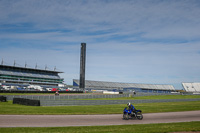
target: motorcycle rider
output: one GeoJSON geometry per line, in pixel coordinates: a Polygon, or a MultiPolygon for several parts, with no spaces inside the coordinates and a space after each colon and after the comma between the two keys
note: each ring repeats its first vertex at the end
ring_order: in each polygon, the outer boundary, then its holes
{"type": "Polygon", "coordinates": [[[59,95],[58,89],[57,91],[56,89],[55,95],[59,95]]]}
{"type": "Polygon", "coordinates": [[[137,113],[136,112],[136,110],[134,106],[129,102],[127,103],[128,109],[130,112],[131,110],[131,114],[137,113]]]}

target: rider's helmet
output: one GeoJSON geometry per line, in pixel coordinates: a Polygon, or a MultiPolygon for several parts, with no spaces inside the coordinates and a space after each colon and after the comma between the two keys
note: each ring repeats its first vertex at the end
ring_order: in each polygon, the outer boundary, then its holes
{"type": "Polygon", "coordinates": [[[127,106],[131,106],[131,103],[129,102],[128,101],[127,106]]]}

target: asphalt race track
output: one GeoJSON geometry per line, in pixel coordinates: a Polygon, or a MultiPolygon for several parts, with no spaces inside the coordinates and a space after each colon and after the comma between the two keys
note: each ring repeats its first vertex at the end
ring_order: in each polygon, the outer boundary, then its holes
{"type": "Polygon", "coordinates": [[[57,127],[78,126],[89,126],[110,125],[116,125],[137,124],[141,124],[160,123],[164,123],[181,122],[200,121],[200,111],[187,111],[185,112],[178,112],[158,113],[151,113],[143,114],[144,118],[143,120],[123,120],[122,118],[122,114],[101,115],[0,115],[0,127],[57,127]]]}

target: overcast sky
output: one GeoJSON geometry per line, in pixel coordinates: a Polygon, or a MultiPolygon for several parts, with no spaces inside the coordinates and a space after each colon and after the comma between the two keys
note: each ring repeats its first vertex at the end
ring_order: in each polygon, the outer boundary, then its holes
{"type": "Polygon", "coordinates": [[[47,64],[48,70],[53,70],[55,66],[60,71],[65,72],[59,76],[65,79],[65,83],[72,85],[72,79],[79,79],[80,65],[80,44],[83,42],[87,43],[86,56],[86,80],[92,80],[131,83],[166,84],[172,84],[177,89],[182,89],[181,82],[200,82],[200,0],[104,0],[0,0],[0,57],[6,65],[13,65],[15,59],[18,66],[24,66],[26,62],[33,69],[37,63],[38,68],[44,69],[47,64]]]}

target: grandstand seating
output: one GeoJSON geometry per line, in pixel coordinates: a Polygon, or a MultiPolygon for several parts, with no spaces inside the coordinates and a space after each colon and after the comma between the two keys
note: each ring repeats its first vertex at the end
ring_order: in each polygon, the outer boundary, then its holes
{"type": "Polygon", "coordinates": [[[200,83],[182,83],[183,86],[186,92],[200,92],[200,83]]]}
{"type": "MultiPolygon", "coordinates": [[[[171,85],[164,85],[148,84],[144,84],[130,83],[126,83],[112,82],[96,81],[92,81],[86,80],[85,83],[86,88],[100,88],[98,89],[103,88],[111,89],[118,88],[116,89],[131,88],[137,88],[146,89],[161,90],[168,90],[173,91],[176,89],[171,85]]],[[[74,86],[77,85],[79,85],[79,80],[75,79],[73,81],[74,86]]]]}
{"type": "Polygon", "coordinates": [[[4,85],[7,84],[19,84],[19,86],[26,84],[43,85],[54,85],[58,86],[58,84],[63,84],[63,80],[65,80],[59,77],[58,73],[62,73],[62,72],[47,70],[36,69],[30,68],[18,67],[12,66],[0,65],[0,80],[4,85]]]}
{"type": "Polygon", "coordinates": [[[38,74],[34,73],[30,73],[22,72],[8,71],[4,70],[0,70],[0,74],[5,75],[10,75],[23,76],[30,77],[45,78],[59,79],[61,78],[57,75],[52,75],[42,74],[36,73],[38,74]]]}

